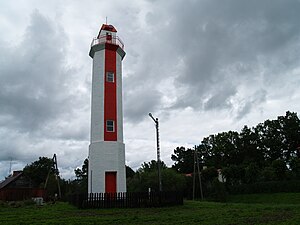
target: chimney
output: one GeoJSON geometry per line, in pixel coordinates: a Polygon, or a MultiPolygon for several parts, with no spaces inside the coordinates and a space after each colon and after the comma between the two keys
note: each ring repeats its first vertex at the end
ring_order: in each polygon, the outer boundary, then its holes
{"type": "Polygon", "coordinates": [[[18,171],[13,171],[13,177],[14,177],[20,174],[21,173],[23,172],[20,170],[18,171]]]}

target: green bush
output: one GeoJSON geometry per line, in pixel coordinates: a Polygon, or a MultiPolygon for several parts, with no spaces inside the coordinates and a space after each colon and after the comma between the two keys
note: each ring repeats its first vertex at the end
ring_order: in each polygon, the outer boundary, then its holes
{"type": "Polygon", "coordinates": [[[296,179],[300,179],[300,159],[298,158],[293,158],[290,163],[291,171],[292,169],[292,174],[296,179]]]}
{"type": "Polygon", "coordinates": [[[277,180],[283,180],[287,178],[287,169],[286,164],[284,160],[274,160],[272,163],[272,168],[273,166],[276,177],[277,180]]]}
{"type": "Polygon", "coordinates": [[[226,202],[227,198],[227,193],[225,185],[216,178],[215,178],[212,183],[212,188],[210,193],[210,197],[208,198],[212,198],[212,200],[220,202],[226,202]]]}
{"type": "Polygon", "coordinates": [[[8,205],[4,202],[5,201],[0,200],[0,207],[3,207],[8,205]]]}
{"type": "Polygon", "coordinates": [[[28,200],[24,200],[23,202],[25,206],[32,205],[36,204],[34,200],[32,199],[26,199],[28,200]]]}
{"type": "Polygon", "coordinates": [[[246,184],[231,186],[227,186],[227,189],[230,194],[245,194],[264,193],[268,193],[289,192],[300,192],[300,180],[291,180],[289,181],[277,181],[261,182],[250,184],[246,184]]]}
{"type": "Polygon", "coordinates": [[[273,167],[266,167],[262,170],[261,175],[261,180],[266,182],[267,181],[271,181],[276,179],[276,176],[275,171],[273,167]]]}
{"type": "Polygon", "coordinates": [[[13,208],[17,208],[22,207],[24,206],[24,202],[22,201],[10,201],[9,203],[8,201],[8,206],[13,208]]]}

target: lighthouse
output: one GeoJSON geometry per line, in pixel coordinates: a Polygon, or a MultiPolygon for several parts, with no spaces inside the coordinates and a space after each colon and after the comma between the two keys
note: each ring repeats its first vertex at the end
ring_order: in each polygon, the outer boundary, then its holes
{"type": "Polygon", "coordinates": [[[125,146],[123,140],[123,120],[122,97],[122,61],[125,56],[124,45],[120,38],[116,35],[118,31],[111,25],[103,24],[97,37],[93,39],[90,50],[89,55],[93,60],[92,77],[91,117],[91,131],[89,151],[88,186],[88,193],[104,193],[126,192],[125,154],[125,146]]]}

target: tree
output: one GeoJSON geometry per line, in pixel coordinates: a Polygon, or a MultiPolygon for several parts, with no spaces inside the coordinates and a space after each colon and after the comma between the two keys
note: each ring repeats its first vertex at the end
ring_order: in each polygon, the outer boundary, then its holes
{"type": "Polygon", "coordinates": [[[284,143],[283,137],[281,134],[281,130],[280,125],[277,120],[267,120],[263,123],[261,123],[256,126],[256,131],[259,136],[258,145],[259,150],[264,154],[264,159],[267,165],[271,165],[272,161],[279,159],[283,159],[283,141],[284,143]]]}
{"type": "MultiPolygon", "coordinates": [[[[202,180],[203,184],[210,185],[214,179],[218,177],[218,172],[216,168],[214,167],[210,167],[208,168],[207,168],[201,171],[202,180]]],[[[197,175],[196,176],[197,178],[197,175]]]]}
{"type": "Polygon", "coordinates": [[[253,183],[257,181],[258,181],[260,174],[260,170],[256,163],[252,162],[247,166],[245,168],[245,182],[248,183],[253,183]]]}
{"type": "Polygon", "coordinates": [[[211,197],[215,200],[213,201],[226,202],[227,198],[227,194],[228,195],[226,191],[225,185],[216,178],[215,178],[212,183],[212,190],[211,197]]]}
{"type": "Polygon", "coordinates": [[[295,177],[293,178],[300,179],[300,158],[298,158],[294,157],[291,161],[290,163],[290,167],[293,175],[295,177]]]}
{"type": "Polygon", "coordinates": [[[197,146],[198,153],[200,154],[200,162],[201,160],[205,166],[219,168],[225,167],[232,164],[235,164],[240,161],[239,148],[238,150],[239,137],[238,132],[231,131],[227,132],[224,132],[204,138],[199,146],[197,146]]]}
{"type": "Polygon", "coordinates": [[[82,180],[87,179],[88,173],[88,164],[89,162],[87,158],[84,161],[82,166],[80,170],[80,168],[76,168],[74,171],[77,179],[80,180],[82,180]]]}
{"type": "Polygon", "coordinates": [[[287,111],[285,116],[279,116],[277,120],[278,120],[281,128],[281,134],[284,138],[283,139],[284,148],[283,151],[284,157],[286,162],[289,163],[292,158],[296,156],[298,156],[299,159],[300,157],[300,152],[296,150],[300,145],[300,121],[296,113],[288,111],[287,111]]]}
{"type": "Polygon", "coordinates": [[[130,190],[132,186],[133,188],[135,185],[134,183],[136,182],[135,178],[135,174],[136,174],[131,167],[130,167],[126,165],[126,181],[127,191],[131,192],[134,190],[130,190]]]}
{"type": "Polygon", "coordinates": [[[45,183],[49,171],[50,169],[50,175],[57,173],[56,175],[60,174],[59,173],[59,171],[55,171],[55,170],[53,167],[53,162],[51,158],[43,157],[39,157],[39,160],[35,161],[34,162],[30,164],[25,166],[23,170],[23,173],[30,178],[37,184],[41,186],[45,183]]]}
{"type": "Polygon", "coordinates": [[[226,178],[226,182],[231,185],[238,185],[242,183],[245,179],[245,169],[243,165],[241,164],[239,165],[231,165],[222,169],[222,173],[226,178]]]}
{"type": "MultiPolygon", "coordinates": [[[[128,179],[127,188],[129,192],[147,192],[149,188],[153,191],[158,191],[159,189],[158,178],[157,163],[154,159],[150,162],[144,162],[141,166],[137,171],[132,179],[128,179]]],[[[185,180],[183,175],[178,174],[173,170],[167,167],[162,160],[161,165],[162,185],[164,191],[182,191],[185,187],[185,180]]]]}
{"type": "Polygon", "coordinates": [[[178,148],[174,149],[174,154],[171,155],[171,159],[176,163],[171,167],[177,171],[177,172],[185,174],[192,173],[194,169],[193,170],[194,162],[194,150],[188,148],[188,149],[183,148],[185,147],[176,147],[178,148]]]}
{"type": "Polygon", "coordinates": [[[273,167],[269,166],[266,167],[265,166],[261,172],[261,177],[259,178],[263,181],[272,181],[276,180],[276,175],[273,167]]]}
{"type": "Polygon", "coordinates": [[[279,160],[274,160],[272,163],[272,168],[274,169],[275,175],[278,181],[279,180],[283,180],[287,178],[287,167],[285,161],[283,160],[277,159],[279,160]]]}
{"type": "MultiPolygon", "coordinates": [[[[138,170],[138,172],[157,172],[158,168],[158,166],[157,161],[153,160],[152,161],[147,163],[148,162],[144,162],[138,170]]],[[[162,161],[161,160],[160,165],[161,170],[165,169],[167,168],[166,164],[162,161]]]]}
{"type": "Polygon", "coordinates": [[[127,179],[130,178],[134,178],[132,177],[136,174],[135,173],[132,168],[126,165],[125,168],[126,166],[126,177],[127,179]]]}
{"type": "Polygon", "coordinates": [[[258,148],[258,143],[259,137],[257,131],[256,133],[254,128],[250,129],[248,126],[244,126],[239,135],[239,143],[238,147],[239,151],[239,161],[235,163],[237,164],[242,163],[246,165],[253,163],[257,164],[261,168],[264,164],[264,155],[262,150],[258,148]]]}
{"type": "Polygon", "coordinates": [[[163,191],[182,191],[185,189],[186,185],[186,180],[184,176],[184,175],[176,173],[177,172],[170,168],[167,168],[162,171],[162,181],[163,191]]]}
{"type": "MultiPolygon", "coordinates": [[[[61,193],[60,187],[59,185],[65,182],[59,178],[59,171],[54,168],[54,163],[53,159],[45,157],[39,157],[39,160],[35,161],[34,162],[30,164],[25,166],[23,170],[24,175],[28,177],[38,186],[42,188],[46,188],[48,196],[54,196],[55,194],[59,194],[59,198],[61,193]],[[45,185],[46,181],[47,179],[47,184],[45,185]]],[[[65,193],[65,189],[64,188],[63,193],[64,194],[65,193]]]]}
{"type": "Polygon", "coordinates": [[[80,170],[80,168],[76,168],[74,171],[76,176],[76,180],[72,181],[70,185],[70,192],[81,193],[87,193],[88,189],[88,168],[89,160],[86,158],[84,161],[82,166],[80,170]]]}

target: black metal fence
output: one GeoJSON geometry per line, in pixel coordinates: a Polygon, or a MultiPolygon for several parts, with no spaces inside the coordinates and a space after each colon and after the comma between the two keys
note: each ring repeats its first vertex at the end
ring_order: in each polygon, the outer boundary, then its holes
{"type": "Polygon", "coordinates": [[[154,207],[158,207],[178,205],[183,205],[183,197],[182,193],[176,192],[131,192],[133,193],[127,192],[122,193],[98,193],[82,194],[78,194],[70,195],[68,201],[79,208],[133,208],[154,207]]]}

